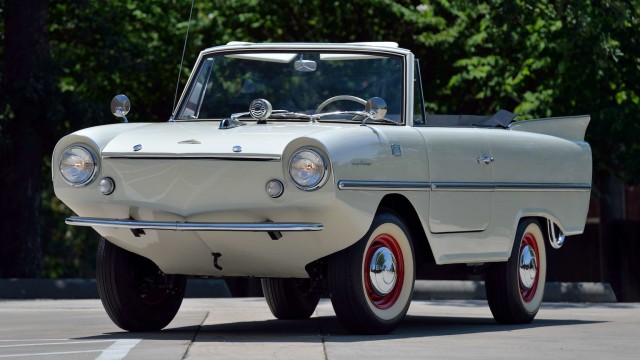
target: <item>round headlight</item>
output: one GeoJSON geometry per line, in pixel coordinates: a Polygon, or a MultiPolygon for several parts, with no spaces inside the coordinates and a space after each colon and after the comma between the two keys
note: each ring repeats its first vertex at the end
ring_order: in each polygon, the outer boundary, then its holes
{"type": "Polygon", "coordinates": [[[97,165],[95,155],[86,147],[78,145],[72,145],[64,150],[61,156],[59,166],[59,170],[64,180],[70,185],[78,187],[84,186],[91,182],[97,173],[97,165]]]}
{"type": "Polygon", "coordinates": [[[297,151],[292,157],[289,164],[289,173],[296,186],[301,189],[308,191],[316,190],[321,187],[326,179],[327,168],[325,160],[320,153],[312,149],[304,148],[297,151]]]}

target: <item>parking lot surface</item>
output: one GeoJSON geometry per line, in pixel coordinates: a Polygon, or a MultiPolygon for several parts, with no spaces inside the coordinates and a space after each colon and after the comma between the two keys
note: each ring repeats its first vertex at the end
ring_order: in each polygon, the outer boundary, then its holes
{"type": "Polygon", "coordinates": [[[348,333],[339,324],[328,300],[322,300],[313,318],[303,321],[281,321],[273,318],[262,298],[237,298],[233,299],[186,299],[174,321],[163,331],[152,333],[128,333],[117,328],[106,315],[99,300],[20,300],[0,301],[0,359],[306,359],[546,359],[637,359],[640,352],[640,304],[545,303],[532,324],[515,326],[496,325],[485,301],[414,301],[405,320],[395,332],[382,336],[359,336],[348,333]]]}

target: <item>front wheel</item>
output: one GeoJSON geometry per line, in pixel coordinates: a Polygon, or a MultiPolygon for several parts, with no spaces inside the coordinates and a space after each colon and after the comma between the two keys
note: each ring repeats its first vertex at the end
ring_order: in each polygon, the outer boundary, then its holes
{"type": "Polygon", "coordinates": [[[487,299],[494,318],[499,324],[521,324],[530,323],[535,317],[541,304],[546,280],[546,262],[545,239],[538,221],[530,218],[521,222],[518,227],[512,250],[512,254],[507,262],[492,264],[487,270],[485,282],[487,299]]]}
{"type": "Polygon", "coordinates": [[[124,330],[133,331],[151,331],[160,330],[170,323],[178,311],[184,296],[187,280],[185,275],[168,275],[163,273],[151,260],[125,250],[102,238],[99,244],[97,254],[97,267],[96,280],[100,297],[107,314],[116,325],[124,330]]]}
{"type": "Polygon", "coordinates": [[[410,233],[401,218],[392,211],[382,210],[377,213],[370,229],[364,237],[353,245],[331,256],[328,271],[329,286],[333,307],[340,322],[350,331],[360,334],[383,334],[393,331],[404,317],[411,303],[415,277],[415,261],[410,233]]]}

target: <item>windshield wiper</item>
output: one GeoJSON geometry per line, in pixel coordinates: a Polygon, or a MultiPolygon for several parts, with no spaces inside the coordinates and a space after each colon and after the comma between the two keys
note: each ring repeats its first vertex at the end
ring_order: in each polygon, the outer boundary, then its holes
{"type": "Polygon", "coordinates": [[[315,115],[306,114],[302,113],[295,112],[291,112],[284,110],[275,110],[270,116],[269,118],[287,118],[302,119],[306,119],[312,121],[315,115]]]}

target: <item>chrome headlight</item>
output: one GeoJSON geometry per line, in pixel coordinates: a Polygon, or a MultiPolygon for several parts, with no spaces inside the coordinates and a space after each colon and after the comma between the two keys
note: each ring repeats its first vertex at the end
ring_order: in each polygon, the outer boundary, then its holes
{"type": "Polygon", "coordinates": [[[59,170],[64,180],[70,185],[77,187],[81,187],[90,183],[94,178],[97,173],[97,167],[96,156],[86,147],[79,145],[72,145],[65,149],[61,156],[59,164],[59,170]]]}
{"type": "Polygon", "coordinates": [[[327,163],[323,156],[318,151],[307,148],[303,148],[294,153],[289,162],[289,173],[291,178],[297,187],[303,190],[308,191],[316,190],[322,186],[326,180],[327,174],[327,163]]]}

